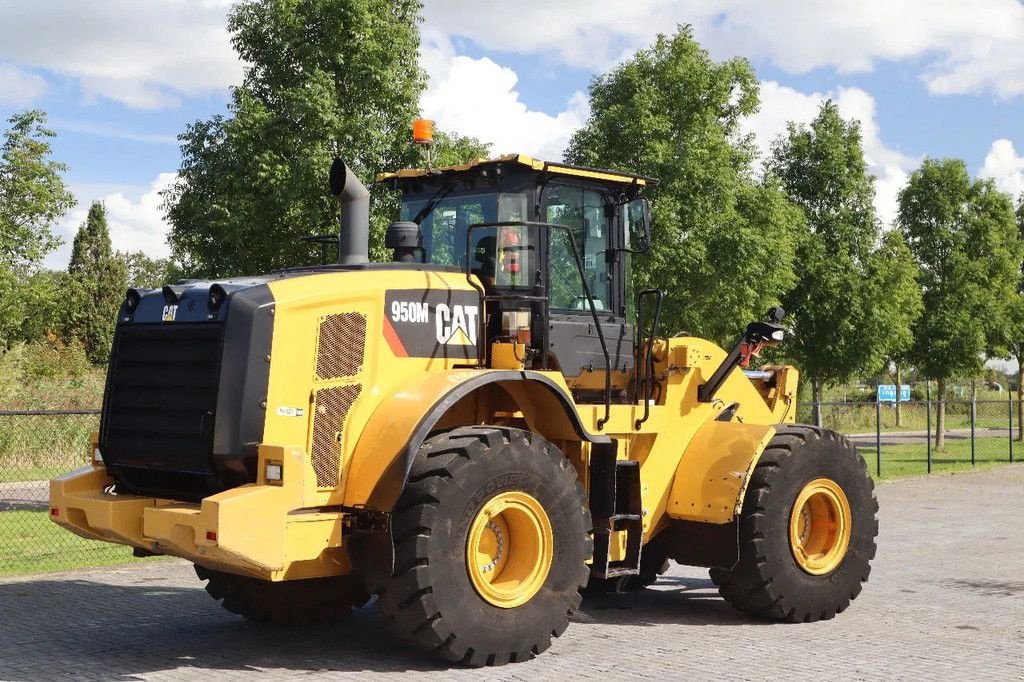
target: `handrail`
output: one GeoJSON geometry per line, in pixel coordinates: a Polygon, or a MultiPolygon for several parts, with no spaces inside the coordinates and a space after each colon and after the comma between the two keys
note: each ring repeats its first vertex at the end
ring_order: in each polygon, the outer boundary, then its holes
{"type": "MultiPolygon", "coordinates": [[[[529,227],[564,230],[568,237],[580,279],[597,332],[605,362],[604,416],[597,421],[597,429],[601,431],[610,418],[611,384],[611,363],[606,341],[593,297],[586,280],[584,268],[572,232],[568,226],[543,222],[527,221],[501,221],[489,223],[477,223],[469,226],[466,233],[465,258],[465,272],[467,281],[480,295],[485,307],[487,300],[503,300],[502,296],[488,296],[484,290],[473,282],[470,264],[470,254],[471,236],[474,230],[490,228],[515,227],[529,227]]],[[[486,308],[480,316],[481,332],[478,338],[486,340],[486,308]]],[[[550,296],[546,293],[542,298],[545,306],[545,325],[550,318],[550,296]]],[[[545,272],[550,273],[550,246],[545,251],[545,272]]],[[[477,344],[479,353],[483,344],[477,344]]]]}
{"type": "Polygon", "coordinates": [[[634,428],[640,430],[641,425],[649,419],[651,394],[653,387],[654,361],[653,354],[653,343],[656,336],[660,318],[661,309],[665,294],[665,290],[655,289],[645,289],[637,294],[637,332],[642,334],[643,330],[642,320],[643,316],[642,302],[645,296],[655,296],[656,302],[651,329],[645,351],[638,383],[643,388],[644,406],[644,413],[642,418],[635,420],[634,428]]]}

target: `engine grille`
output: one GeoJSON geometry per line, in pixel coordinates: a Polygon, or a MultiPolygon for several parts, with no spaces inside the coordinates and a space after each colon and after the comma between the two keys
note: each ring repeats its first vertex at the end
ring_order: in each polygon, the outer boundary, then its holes
{"type": "Polygon", "coordinates": [[[101,449],[108,464],[206,474],[213,472],[212,449],[224,326],[220,323],[178,324],[141,324],[119,326],[115,335],[101,425],[101,449]]]}
{"type": "Polygon", "coordinates": [[[363,364],[366,329],[366,315],[354,312],[328,315],[321,318],[318,335],[316,377],[319,381],[353,376],[359,373],[363,364]]]}
{"type": "Polygon", "coordinates": [[[361,392],[362,384],[348,384],[318,390],[315,394],[315,410],[312,445],[313,465],[319,487],[337,487],[340,461],[341,438],[348,411],[361,392]]]}

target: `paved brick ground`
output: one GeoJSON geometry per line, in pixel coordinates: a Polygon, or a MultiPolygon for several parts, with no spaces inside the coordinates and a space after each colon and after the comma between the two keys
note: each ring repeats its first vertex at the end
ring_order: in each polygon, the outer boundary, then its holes
{"type": "MultiPolygon", "coordinates": [[[[870,583],[851,609],[833,621],[807,625],[759,624],[736,614],[717,597],[703,571],[676,567],[655,588],[636,596],[609,596],[588,602],[564,636],[544,655],[530,662],[485,671],[486,678],[539,680],[648,678],[659,679],[771,679],[786,676],[823,679],[1024,679],[1024,464],[975,473],[898,481],[879,487],[882,526],[879,554],[870,583]]],[[[0,680],[67,679],[341,679],[411,675],[426,679],[481,679],[481,671],[445,667],[394,646],[371,609],[360,612],[348,623],[321,630],[287,630],[251,625],[221,610],[204,593],[187,563],[164,561],[132,568],[93,570],[0,582],[0,680]]]]}

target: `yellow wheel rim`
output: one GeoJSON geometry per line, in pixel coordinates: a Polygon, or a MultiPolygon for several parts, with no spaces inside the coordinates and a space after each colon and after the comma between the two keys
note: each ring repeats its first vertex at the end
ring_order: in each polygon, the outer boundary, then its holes
{"type": "Polygon", "coordinates": [[[490,604],[503,608],[513,608],[528,602],[543,586],[551,566],[553,554],[553,537],[549,519],[541,504],[529,494],[517,491],[499,493],[485,503],[471,524],[467,538],[466,557],[469,576],[477,593],[490,604]]]}
{"type": "Polygon", "coordinates": [[[849,503],[845,494],[838,484],[828,478],[818,478],[806,484],[797,497],[791,513],[789,533],[792,552],[798,565],[806,572],[813,575],[823,575],[834,571],[842,562],[848,550],[852,528],[852,516],[849,503]]]}

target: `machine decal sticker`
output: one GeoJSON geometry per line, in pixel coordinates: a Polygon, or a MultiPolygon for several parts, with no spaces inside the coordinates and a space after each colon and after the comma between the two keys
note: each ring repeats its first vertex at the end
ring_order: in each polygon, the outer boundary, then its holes
{"type": "Polygon", "coordinates": [[[468,360],[477,358],[477,344],[481,321],[481,309],[478,293],[471,291],[433,290],[415,290],[390,290],[386,291],[383,333],[386,341],[394,354],[399,357],[426,357],[468,360]]]}
{"type": "Polygon", "coordinates": [[[304,416],[304,408],[281,406],[277,407],[277,416],[300,417],[304,416]]]}
{"type": "Polygon", "coordinates": [[[171,305],[164,305],[162,313],[162,321],[166,322],[170,322],[175,321],[178,305],[175,304],[171,305]]]}

